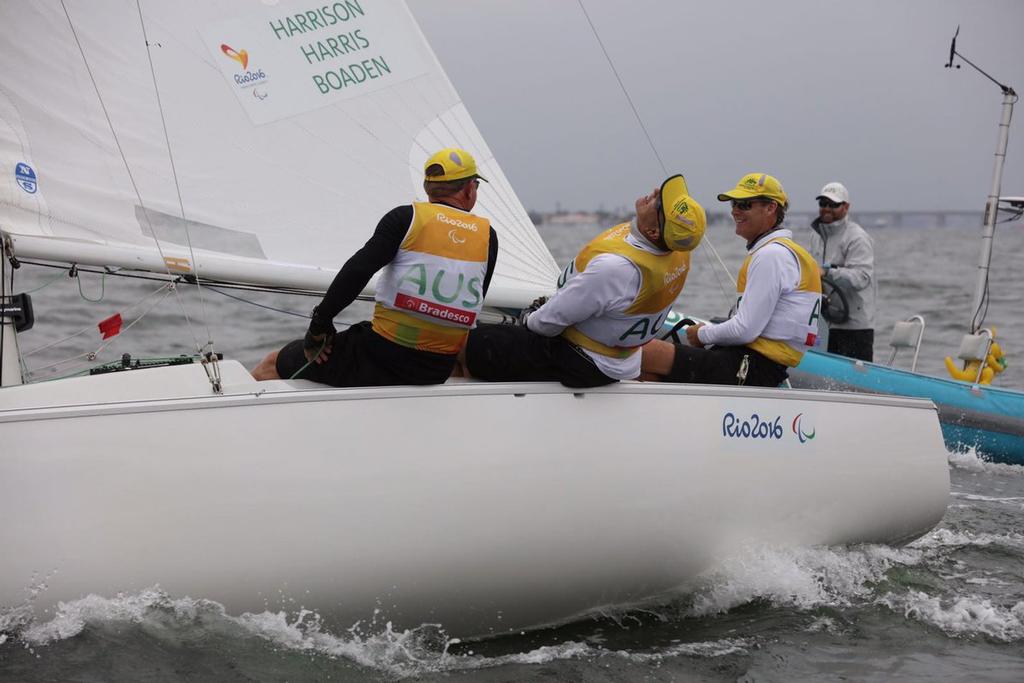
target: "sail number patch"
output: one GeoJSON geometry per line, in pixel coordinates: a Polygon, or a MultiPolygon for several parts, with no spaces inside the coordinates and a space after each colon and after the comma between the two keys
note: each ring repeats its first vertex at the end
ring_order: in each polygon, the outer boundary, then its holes
{"type": "Polygon", "coordinates": [[[17,183],[26,193],[33,194],[37,192],[38,186],[36,174],[33,168],[25,162],[18,162],[15,167],[15,178],[17,183]]]}

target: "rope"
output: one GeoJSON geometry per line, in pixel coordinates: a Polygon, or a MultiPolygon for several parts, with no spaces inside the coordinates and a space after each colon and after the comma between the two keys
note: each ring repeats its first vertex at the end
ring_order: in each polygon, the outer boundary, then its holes
{"type": "MultiPolygon", "coordinates": [[[[149,65],[166,145],[177,197],[190,257],[194,272],[198,272],[198,264],[191,241],[179,180],[176,168],[163,106],[157,81],[149,42],[140,1],[136,2],[149,65]]],[[[206,345],[200,346],[193,333],[193,340],[197,345],[197,350],[200,354],[207,346],[212,352],[213,344],[212,336],[209,326],[205,302],[200,282],[197,277],[196,283],[202,315],[202,323],[206,331],[207,341],[206,345]]],[[[182,304],[182,311],[188,321],[187,313],[182,304]]]]}
{"type": "MultiPolygon", "coordinates": [[[[629,104],[639,125],[645,136],[653,153],[661,167],[663,173],[667,176],[669,172],[666,165],[662,159],[652,138],[622,80],[599,34],[584,5],[582,0],[577,0],[578,4],[590,27],[594,36],[604,55],[618,83],[620,88],[629,104]]],[[[707,234],[701,242],[708,247],[722,269],[735,287],[736,281],[713,245],[707,234]]],[[[722,285],[717,272],[713,269],[719,287],[726,299],[730,298],[727,290],[722,285]]],[[[715,263],[709,259],[713,267],[715,263]]]]}
{"type": "Polygon", "coordinates": [[[312,364],[316,358],[318,358],[320,354],[326,346],[329,339],[326,335],[320,348],[314,356],[313,359],[309,360],[287,379],[293,379],[297,378],[299,374],[312,364]]]}
{"type": "Polygon", "coordinates": [[[65,274],[62,272],[53,279],[40,286],[26,292],[24,294],[31,294],[39,291],[51,285],[64,278],[65,274]]]}
{"type": "MultiPolygon", "coordinates": [[[[52,348],[81,335],[93,330],[95,326],[91,324],[63,338],[22,353],[22,357],[27,357],[47,349],[52,348]]],[[[174,287],[174,283],[168,283],[155,290],[125,309],[126,311],[130,311],[162,292],[165,292],[164,299],[171,292],[167,291],[174,287]]],[[[156,304],[148,308],[145,312],[128,325],[121,331],[126,331],[153,308],[156,304]]],[[[69,359],[52,364],[38,369],[44,369],[81,356],[74,356],[69,359]]],[[[91,352],[94,356],[111,342],[106,342],[108,343],[103,345],[95,352],[91,352]]],[[[159,303],[163,300],[162,298],[155,303],[159,303]]],[[[81,354],[87,356],[91,354],[81,354]]]]}
{"type": "Polygon", "coordinates": [[[97,303],[102,302],[105,296],[105,281],[106,273],[101,273],[101,291],[99,297],[95,299],[90,298],[84,294],[82,287],[82,281],[78,274],[76,269],[72,267],[69,272],[69,276],[73,277],[77,280],[79,294],[82,299],[91,303],[97,303]]]}
{"type": "MultiPolygon", "coordinates": [[[[120,155],[131,185],[148,226],[158,252],[165,263],[165,271],[169,277],[173,277],[166,265],[166,258],[159,240],[149,221],[149,215],[129,164],[92,71],[78,35],[65,3],[61,0],[61,4],[68,22],[69,27],[78,49],[104,115],[116,146],[120,155]]],[[[199,343],[181,299],[178,300],[194,343],[199,347],[199,343]]]]}
{"type": "Polygon", "coordinates": [[[310,314],[301,313],[278,308],[256,302],[234,295],[222,291],[208,284],[207,288],[211,291],[232,299],[254,306],[291,316],[308,319],[312,318],[310,314]]]}
{"type": "Polygon", "coordinates": [[[577,0],[578,4],[590,27],[607,61],[641,128],[654,154],[662,169],[663,172],[667,177],[668,173],[667,166],[663,161],[646,127],[615,66],[589,15],[584,6],[582,0],[577,0]]]}

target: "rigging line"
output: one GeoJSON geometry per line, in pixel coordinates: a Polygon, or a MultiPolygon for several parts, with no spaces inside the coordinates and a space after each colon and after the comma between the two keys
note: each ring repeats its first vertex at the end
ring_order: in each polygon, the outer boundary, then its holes
{"type": "MultiPolygon", "coordinates": [[[[91,331],[96,326],[91,324],[65,337],[25,352],[22,355],[26,357],[61,344],[83,334],[91,331]]],[[[141,305],[146,301],[163,291],[173,288],[175,284],[174,282],[168,282],[146,295],[132,304],[124,308],[124,312],[129,312],[141,305]]]]}
{"type": "Polygon", "coordinates": [[[715,263],[709,255],[707,250],[710,250],[721,269],[732,283],[734,292],[736,284],[736,280],[711,242],[705,236],[699,248],[705,261],[710,264],[712,273],[713,273],[720,292],[728,303],[732,304],[732,292],[723,285],[718,268],[715,268],[715,263]],[[701,248],[706,245],[707,249],[701,248]]]}
{"type": "MultiPolygon", "coordinates": [[[[149,221],[149,215],[128,161],[97,83],[72,20],[64,0],[60,1],[65,14],[70,30],[78,48],[98,101],[110,129],[113,139],[123,163],[131,185],[141,208],[158,252],[165,265],[165,271],[169,277],[173,277],[169,269],[166,265],[167,260],[155,231],[149,221]]],[[[198,346],[199,344],[190,319],[179,296],[178,300],[193,340],[198,346]]]]}
{"type": "Polygon", "coordinates": [[[310,314],[300,313],[270,306],[253,301],[221,291],[214,286],[208,285],[208,289],[223,296],[251,305],[287,315],[308,319],[312,319],[310,314]]]}
{"type": "MultiPolygon", "coordinates": [[[[193,270],[198,271],[199,264],[196,260],[184,207],[180,184],[175,164],[159,88],[155,73],[150,42],[149,42],[140,0],[136,0],[140,23],[145,44],[147,57],[152,79],[170,164],[191,261],[193,265],[193,270]]],[[[207,343],[200,348],[197,342],[197,351],[202,353],[202,349],[208,347],[212,350],[213,345],[212,334],[210,330],[206,305],[201,286],[197,278],[197,288],[202,316],[202,322],[207,334],[207,343]]]]}
{"type": "MultiPolygon", "coordinates": [[[[584,5],[582,0],[577,0],[578,4],[588,23],[604,55],[646,138],[666,177],[669,172],[656,147],[642,119],[619,74],[584,5]]],[[[703,241],[707,244],[722,268],[734,285],[736,281],[709,240],[706,234],[703,241]]]]}
{"type": "Polygon", "coordinates": [[[80,297],[86,301],[92,303],[97,303],[102,302],[105,296],[105,281],[106,273],[101,273],[101,290],[98,298],[92,299],[85,295],[82,286],[82,281],[76,272],[74,276],[77,282],[80,297]]]}
{"type": "Polygon", "coordinates": [[[668,174],[667,168],[661,157],[628,92],[619,74],[584,5],[582,0],[577,0],[578,4],[586,19],[612,71],[616,78],[621,89],[630,105],[635,116],[648,142],[664,173],[668,174]]]}
{"type": "MultiPolygon", "coordinates": [[[[440,141],[436,132],[429,127],[424,130],[431,133],[437,144],[447,147],[453,143],[464,144],[471,141],[474,146],[482,149],[487,147],[478,129],[474,126],[475,132],[467,130],[460,119],[453,114],[453,108],[460,106],[465,110],[464,103],[438,62],[440,72],[433,77],[443,81],[456,103],[447,107],[434,121],[453,139],[448,141],[440,141]],[[457,129],[446,119],[454,119],[457,129]]],[[[427,149],[417,136],[412,133],[392,112],[408,110],[413,103],[411,97],[407,97],[404,88],[401,92],[395,91],[389,94],[397,97],[403,107],[386,107],[383,102],[376,100],[371,101],[378,108],[383,118],[389,119],[427,156],[438,149],[427,149]]],[[[511,218],[506,222],[511,226],[523,224],[522,217],[516,218],[517,211],[514,206],[503,193],[495,192],[496,205],[502,207],[511,218]]],[[[410,86],[419,103],[424,103],[431,111],[436,108],[420,86],[425,84],[422,79],[415,79],[410,86]]],[[[536,253],[536,248],[517,238],[513,243],[521,244],[528,253],[536,253]]],[[[478,200],[478,204],[483,208],[488,209],[491,202],[478,200]]],[[[420,170],[409,165],[410,170],[417,174],[420,170]]],[[[494,159],[488,148],[489,155],[488,159],[494,159]]]]}
{"type": "MultiPolygon", "coordinates": [[[[430,154],[437,149],[428,150],[416,135],[392,112],[412,110],[412,98],[406,96],[406,88],[394,89],[387,94],[397,98],[401,106],[396,107],[388,106],[378,98],[368,100],[380,113],[379,119],[388,120],[425,154],[430,154]]],[[[431,111],[436,108],[421,86],[430,85],[426,80],[440,80],[446,87],[455,101],[455,105],[447,106],[444,113],[451,114],[453,108],[459,106],[466,107],[437,60],[439,72],[429,77],[413,79],[409,84],[419,103],[424,103],[431,111]]],[[[458,117],[453,116],[460,131],[456,131],[444,117],[439,116],[434,119],[454,140],[442,142],[438,139],[438,143],[448,147],[453,141],[466,140],[473,142],[482,141],[482,136],[478,130],[473,134],[465,129],[458,117]]],[[[508,219],[504,222],[510,226],[528,225],[522,220],[526,210],[517,211],[515,207],[516,202],[510,202],[503,192],[495,191],[497,204],[506,210],[508,219]]],[[[516,232],[505,233],[506,240],[511,237],[516,238],[507,244],[516,244],[527,253],[539,258],[538,254],[549,255],[548,251],[541,240],[540,246],[522,240],[516,232]]],[[[365,132],[373,138],[383,143],[373,130],[364,127],[365,132]]],[[[486,200],[477,202],[484,209],[490,209],[490,201],[486,200]]],[[[438,135],[432,128],[424,128],[430,132],[437,141],[438,135]]],[[[419,170],[409,165],[410,170],[418,174],[419,170]]],[[[355,118],[350,115],[350,119],[359,125],[355,118]]],[[[486,147],[486,142],[477,146],[486,147]]],[[[493,153],[488,158],[493,159],[493,153]]]]}
{"type": "MultiPolygon", "coordinates": [[[[86,351],[86,352],[71,356],[70,358],[64,358],[60,360],[55,360],[49,364],[30,369],[26,366],[27,376],[35,380],[36,375],[45,370],[49,370],[52,368],[57,368],[61,366],[66,366],[72,362],[85,360],[86,362],[90,362],[88,357],[92,355],[92,351],[86,351]]],[[[72,377],[70,374],[68,377],[72,377]]]]}
{"type": "Polygon", "coordinates": [[[46,288],[55,283],[66,276],[65,272],[60,272],[56,277],[42,285],[33,289],[23,292],[26,294],[31,294],[42,290],[46,288]]]}
{"type": "MultiPolygon", "coordinates": [[[[167,290],[161,298],[156,301],[127,325],[122,328],[121,333],[127,332],[130,329],[164,300],[168,296],[172,293],[173,287],[168,284],[167,290]]],[[[110,340],[102,343],[92,355],[97,356],[111,344],[114,343],[114,337],[111,337],[110,340]]]]}
{"type": "MultiPolygon", "coordinates": [[[[465,105],[448,80],[448,85],[452,90],[456,98],[456,103],[445,110],[446,117],[439,116],[436,120],[444,130],[455,141],[471,142],[481,152],[486,149],[487,156],[480,155],[478,162],[492,162],[496,170],[500,170],[496,159],[473,122],[465,105]],[[458,105],[466,112],[469,122],[473,124],[473,131],[466,127],[466,122],[452,112],[458,105]]],[[[505,191],[512,191],[502,171],[500,181],[495,173],[492,179],[491,191],[478,198],[478,205],[493,215],[499,225],[524,228],[529,224],[525,209],[516,209],[522,205],[505,191]]],[[[506,233],[506,238],[513,237],[513,242],[528,254],[539,260],[550,254],[542,241],[526,240],[520,231],[506,233]]],[[[437,144],[446,146],[452,143],[439,141],[436,131],[430,131],[437,144]]],[[[431,107],[430,100],[421,91],[417,90],[421,100],[431,107]]],[[[428,154],[436,150],[427,150],[422,143],[417,140],[417,144],[424,153],[428,154]]]]}
{"type": "MultiPolygon", "coordinates": [[[[295,296],[320,297],[324,296],[324,291],[303,290],[290,288],[243,284],[204,278],[203,282],[207,282],[207,287],[214,285],[222,288],[273,293],[295,296]]],[[[168,277],[155,273],[139,274],[127,272],[123,269],[114,271],[109,269],[100,270],[84,266],[76,266],[78,272],[97,274],[159,282],[190,285],[192,281],[184,280],[180,275],[168,277]]],[[[50,268],[56,268],[66,271],[70,270],[68,266],[59,264],[36,261],[21,260],[20,263],[27,265],[50,268]]]]}

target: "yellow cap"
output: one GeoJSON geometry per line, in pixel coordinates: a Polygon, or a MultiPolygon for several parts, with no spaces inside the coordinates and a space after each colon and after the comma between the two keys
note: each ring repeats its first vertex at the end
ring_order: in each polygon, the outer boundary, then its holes
{"type": "Polygon", "coordinates": [[[741,178],[734,189],[728,192],[719,194],[717,198],[721,201],[728,201],[734,199],[740,199],[763,198],[775,201],[785,208],[788,204],[788,198],[780,182],[773,176],[761,173],[750,173],[741,178]]]}
{"type": "Polygon", "coordinates": [[[675,175],[665,180],[660,189],[661,206],[664,217],[663,239],[670,250],[685,252],[695,249],[701,241],[706,229],[706,215],[702,206],[689,195],[686,181],[682,175],[675,175]]]}
{"type": "Polygon", "coordinates": [[[440,150],[430,157],[424,165],[425,180],[432,182],[440,182],[458,180],[475,177],[487,182],[485,178],[478,174],[475,160],[472,155],[462,149],[452,147],[440,150]],[[428,169],[439,164],[443,172],[439,174],[427,174],[428,169]]]}

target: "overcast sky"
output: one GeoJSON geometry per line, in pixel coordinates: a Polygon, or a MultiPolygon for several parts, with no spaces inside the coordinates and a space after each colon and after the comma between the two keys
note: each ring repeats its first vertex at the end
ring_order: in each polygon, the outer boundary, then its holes
{"type": "MultiPolygon", "coordinates": [[[[848,186],[855,209],[981,210],[990,188],[1002,97],[998,87],[965,65],[959,70],[943,69],[954,30],[961,25],[957,49],[1000,81],[1024,94],[1024,0],[728,0],[584,0],[584,5],[669,172],[684,172],[694,196],[708,207],[745,172],[766,171],[781,179],[796,210],[810,210],[823,183],[838,179],[848,186]]],[[[629,207],[635,197],[661,181],[665,175],[576,0],[409,0],[410,8],[526,207],[535,210],[629,207]]],[[[1024,195],[1024,107],[1021,103],[1011,130],[1002,195],[1024,195]]]]}

